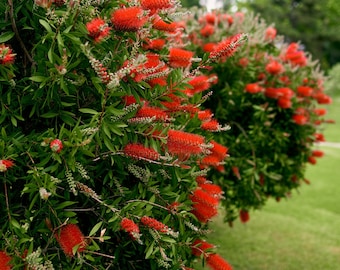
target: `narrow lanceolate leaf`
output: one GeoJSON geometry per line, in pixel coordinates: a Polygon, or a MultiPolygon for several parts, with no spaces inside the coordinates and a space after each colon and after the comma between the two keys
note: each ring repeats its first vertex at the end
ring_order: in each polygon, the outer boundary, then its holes
{"type": "Polygon", "coordinates": [[[0,35],[0,43],[4,43],[8,41],[14,37],[14,32],[6,32],[0,35]]]}
{"type": "Polygon", "coordinates": [[[102,225],[102,222],[98,222],[92,229],[89,234],[89,236],[93,236],[99,229],[102,225]]]}

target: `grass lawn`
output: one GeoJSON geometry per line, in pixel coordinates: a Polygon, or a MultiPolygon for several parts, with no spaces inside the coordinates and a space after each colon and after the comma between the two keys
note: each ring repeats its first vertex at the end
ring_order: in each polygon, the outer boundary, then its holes
{"type": "MultiPolygon", "coordinates": [[[[316,165],[308,167],[306,178],[311,181],[311,185],[304,185],[297,191],[293,192],[292,197],[279,203],[274,200],[269,200],[266,206],[261,211],[251,212],[251,220],[244,225],[237,221],[232,229],[222,222],[222,217],[216,218],[212,223],[213,232],[209,235],[208,241],[218,246],[218,253],[228,260],[235,270],[340,270],[340,157],[340,148],[321,146],[320,148],[325,152],[325,156],[319,160],[316,165]]],[[[328,118],[335,119],[337,124],[328,126],[325,134],[326,140],[334,142],[340,142],[340,100],[338,97],[329,109],[328,118]]],[[[198,265],[196,269],[203,269],[198,265]]]]}

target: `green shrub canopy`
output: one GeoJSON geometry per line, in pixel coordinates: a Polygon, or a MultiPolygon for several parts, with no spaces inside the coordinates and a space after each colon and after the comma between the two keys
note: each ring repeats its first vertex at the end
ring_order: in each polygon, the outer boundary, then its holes
{"type": "Polygon", "coordinates": [[[210,219],[216,215],[221,202],[226,206],[228,221],[232,221],[240,209],[243,222],[249,219],[248,210],[262,205],[269,195],[280,198],[301,183],[305,163],[315,156],[311,149],[314,141],[322,139],[315,121],[322,122],[321,113],[316,113],[315,100],[325,104],[330,101],[321,88],[322,77],[312,62],[296,46],[288,47],[271,33],[269,38],[264,36],[264,26],[255,18],[248,17],[241,21],[242,15],[176,13],[179,4],[174,0],[108,1],[82,1],[46,0],[26,1],[8,0],[9,5],[0,4],[2,17],[0,43],[1,136],[0,141],[0,227],[0,269],[110,269],[190,269],[195,258],[200,257],[213,269],[231,269],[230,265],[216,253],[215,247],[204,240],[210,219]],[[301,58],[287,58],[289,48],[301,58]]]}

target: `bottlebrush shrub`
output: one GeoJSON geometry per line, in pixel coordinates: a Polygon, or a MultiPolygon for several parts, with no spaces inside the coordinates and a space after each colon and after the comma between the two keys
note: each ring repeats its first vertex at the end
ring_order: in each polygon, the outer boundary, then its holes
{"type": "Polygon", "coordinates": [[[331,98],[323,92],[324,77],[317,64],[308,53],[304,52],[298,43],[286,44],[281,36],[276,36],[275,28],[266,24],[261,18],[242,13],[228,14],[221,12],[204,13],[200,11],[194,15],[200,19],[196,20],[189,16],[186,22],[192,42],[192,48],[196,50],[197,55],[215,55],[216,48],[221,46],[220,40],[227,39],[241,33],[248,33],[248,41],[232,57],[220,60],[206,68],[205,76],[218,76],[218,82],[212,86],[213,96],[204,104],[222,125],[231,125],[231,131],[215,134],[214,139],[221,144],[228,146],[229,157],[221,170],[224,174],[211,171],[209,178],[222,187],[225,193],[225,198],[222,202],[226,210],[226,221],[232,222],[238,215],[243,223],[249,219],[249,210],[261,208],[270,196],[278,199],[288,197],[292,189],[298,188],[305,180],[306,163],[316,163],[314,148],[315,143],[319,142],[325,120],[325,109],[319,109],[319,105],[331,103],[331,98]],[[208,24],[211,30],[206,31],[208,24]]]}
{"type": "MultiPolygon", "coordinates": [[[[232,56],[244,40],[244,35],[238,35],[222,43],[211,58],[199,59],[190,48],[190,41],[183,24],[172,20],[179,4],[175,1],[107,1],[41,0],[29,1],[9,0],[7,5],[0,5],[1,17],[0,54],[1,127],[0,146],[0,249],[1,259],[6,268],[25,269],[185,269],[192,266],[195,255],[192,251],[195,241],[203,241],[209,220],[217,214],[217,207],[224,194],[219,186],[210,182],[207,173],[211,167],[220,169],[228,154],[228,148],[213,139],[211,131],[224,130],[229,127],[218,124],[209,110],[203,110],[201,105],[210,95],[205,92],[217,81],[215,76],[203,76],[202,69],[209,63],[232,56]]],[[[213,269],[219,269],[228,263],[209,249],[205,257],[213,269]]]]}

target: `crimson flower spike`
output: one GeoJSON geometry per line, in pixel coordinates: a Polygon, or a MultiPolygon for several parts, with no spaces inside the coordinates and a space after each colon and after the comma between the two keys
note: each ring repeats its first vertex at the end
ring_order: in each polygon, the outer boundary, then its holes
{"type": "Polygon", "coordinates": [[[208,266],[213,270],[232,270],[232,266],[224,259],[218,254],[209,254],[206,260],[208,266]]]}
{"type": "Polygon", "coordinates": [[[141,0],[141,2],[140,2],[143,9],[150,10],[152,14],[159,10],[168,9],[174,7],[174,6],[176,2],[172,0],[141,0]]]}
{"type": "Polygon", "coordinates": [[[140,237],[140,230],[137,224],[132,220],[127,218],[123,218],[120,224],[122,229],[128,233],[133,240],[138,240],[136,241],[141,242],[140,237]]]}
{"type": "Polygon", "coordinates": [[[74,253],[74,248],[78,246],[77,251],[77,252],[81,252],[84,251],[87,245],[85,238],[83,234],[80,230],[78,226],[74,224],[67,224],[61,228],[59,232],[55,233],[55,238],[56,238],[65,254],[70,257],[73,257],[74,253]]]}
{"type": "Polygon", "coordinates": [[[115,30],[122,31],[129,31],[133,32],[137,31],[144,26],[148,19],[145,15],[144,17],[144,12],[142,8],[138,7],[130,7],[128,8],[122,8],[114,11],[111,16],[111,21],[115,30]]]}
{"type": "Polygon", "coordinates": [[[128,144],[124,147],[123,152],[125,155],[136,159],[144,159],[149,160],[156,161],[160,159],[160,154],[156,151],[154,149],[148,148],[139,143],[131,143],[129,144],[128,144]]]}
{"type": "Polygon", "coordinates": [[[225,57],[228,58],[232,56],[236,51],[241,44],[247,39],[247,34],[237,34],[233,36],[229,37],[222,41],[218,43],[216,47],[214,49],[210,54],[209,58],[214,61],[225,57]]]}

